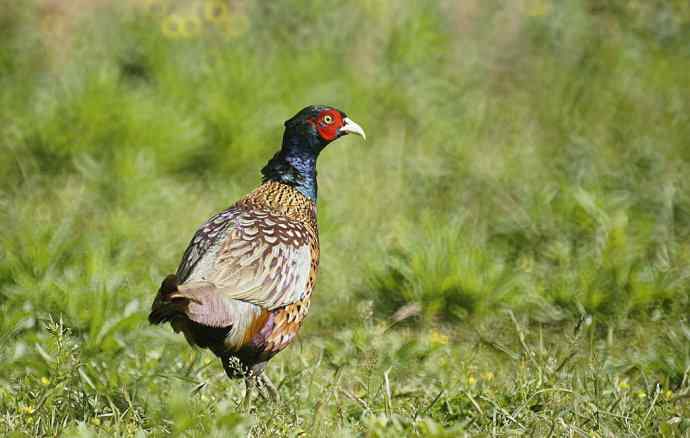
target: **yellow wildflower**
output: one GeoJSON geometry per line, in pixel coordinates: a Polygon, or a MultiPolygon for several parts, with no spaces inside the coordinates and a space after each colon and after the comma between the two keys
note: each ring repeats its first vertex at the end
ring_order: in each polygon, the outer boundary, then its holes
{"type": "Polygon", "coordinates": [[[477,379],[472,375],[470,375],[469,377],[468,375],[467,381],[468,385],[473,386],[477,383],[477,379]]]}
{"type": "Polygon", "coordinates": [[[43,376],[42,378],[41,376],[40,382],[42,385],[47,386],[50,384],[50,380],[47,377],[43,376]]]}
{"type": "Polygon", "coordinates": [[[19,410],[22,414],[31,415],[35,412],[35,408],[33,406],[29,405],[23,405],[21,406],[20,406],[19,410]]]}
{"type": "Polygon", "coordinates": [[[431,343],[434,345],[447,345],[449,341],[449,337],[446,335],[436,330],[432,330],[431,335],[431,343]]]}
{"type": "Polygon", "coordinates": [[[493,380],[495,376],[493,372],[489,371],[485,371],[487,372],[482,372],[480,375],[481,379],[487,381],[491,381],[493,380]]]}
{"type": "Polygon", "coordinates": [[[647,397],[647,395],[645,391],[641,390],[639,390],[636,395],[638,398],[643,399],[647,397]]]}
{"type": "Polygon", "coordinates": [[[630,387],[629,382],[628,384],[628,379],[622,379],[618,384],[618,389],[623,391],[629,389],[630,387]]]}
{"type": "Polygon", "coordinates": [[[666,389],[668,390],[664,391],[664,398],[667,400],[671,400],[673,397],[673,393],[670,389],[666,389]]]}

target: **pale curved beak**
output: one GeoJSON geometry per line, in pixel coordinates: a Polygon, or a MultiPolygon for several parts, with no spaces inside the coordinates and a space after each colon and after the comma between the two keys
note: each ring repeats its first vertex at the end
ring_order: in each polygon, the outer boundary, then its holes
{"type": "Polygon", "coordinates": [[[365,141],[366,139],[366,135],[362,127],[347,117],[343,119],[344,124],[339,130],[340,133],[347,134],[351,133],[362,136],[365,141]]]}

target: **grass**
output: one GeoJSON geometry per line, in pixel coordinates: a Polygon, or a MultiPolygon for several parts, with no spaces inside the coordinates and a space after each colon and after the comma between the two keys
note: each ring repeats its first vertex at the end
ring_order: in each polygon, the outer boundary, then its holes
{"type": "Polygon", "coordinates": [[[0,8],[0,338],[0,433],[18,436],[166,435],[339,436],[689,436],[690,432],[690,186],[690,93],[688,45],[690,12],[685,1],[527,1],[506,6],[499,2],[419,2],[295,0],[262,4],[230,2],[229,12],[214,2],[134,1],[87,8],[49,8],[40,0],[0,8]],[[169,327],[148,327],[145,316],[160,279],[174,269],[190,236],[203,220],[257,185],[259,169],[279,145],[281,122],[309,103],[329,103],[344,110],[367,130],[367,144],[346,138],[326,149],[319,163],[322,264],[311,313],[296,343],[273,360],[267,371],[280,385],[281,403],[259,403],[251,414],[237,409],[244,385],[228,381],[211,353],[191,350],[169,327]]]}

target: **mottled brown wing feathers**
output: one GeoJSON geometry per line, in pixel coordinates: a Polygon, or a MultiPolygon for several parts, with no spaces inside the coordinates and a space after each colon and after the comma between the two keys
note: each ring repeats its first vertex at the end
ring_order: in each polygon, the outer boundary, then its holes
{"type": "Polygon", "coordinates": [[[306,291],[312,261],[309,240],[312,235],[305,225],[295,220],[275,214],[269,210],[244,206],[235,206],[216,215],[207,221],[196,233],[185,253],[177,272],[178,282],[183,283],[188,279],[201,259],[216,244],[221,244],[213,262],[213,270],[204,279],[215,285],[215,292],[227,297],[252,303],[270,310],[290,304],[303,298],[306,291]]]}
{"type": "Polygon", "coordinates": [[[233,222],[233,220],[240,212],[239,207],[232,207],[213,216],[196,231],[185,252],[176,274],[179,282],[182,283],[188,278],[196,265],[217,239],[223,237],[223,234],[233,222]]]}
{"type": "Polygon", "coordinates": [[[270,310],[284,306],[300,300],[305,295],[311,267],[311,253],[309,245],[310,234],[305,225],[290,219],[272,214],[265,210],[244,211],[235,218],[236,225],[228,231],[228,236],[218,253],[215,272],[209,279],[228,297],[253,303],[270,310]]]}

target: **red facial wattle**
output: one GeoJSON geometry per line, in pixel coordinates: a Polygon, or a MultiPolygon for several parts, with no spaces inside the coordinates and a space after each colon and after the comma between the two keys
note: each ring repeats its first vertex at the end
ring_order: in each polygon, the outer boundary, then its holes
{"type": "Polygon", "coordinates": [[[343,120],[341,115],[338,111],[332,110],[327,110],[320,113],[314,122],[317,130],[321,138],[326,141],[332,141],[336,139],[338,135],[338,131],[343,125],[343,120]]]}

